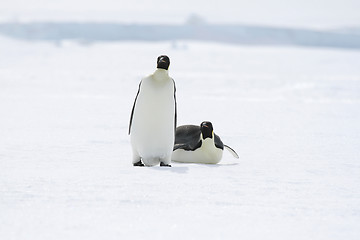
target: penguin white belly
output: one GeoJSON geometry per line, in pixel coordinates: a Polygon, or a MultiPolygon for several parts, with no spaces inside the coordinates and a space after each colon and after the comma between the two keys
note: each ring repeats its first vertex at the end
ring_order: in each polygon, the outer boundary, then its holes
{"type": "Polygon", "coordinates": [[[172,80],[164,82],[157,82],[149,76],[143,80],[137,100],[132,123],[131,132],[131,141],[133,148],[142,159],[144,164],[150,166],[158,164],[161,158],[162,159],[170,158],[172,151],[174,142],[175,116],[175,111],[174,88],[172,80]]]}
{"type": "Polygon", "coordinates": [[[216,148],[214,144],[214,140],[208,138],[204,140],[203,139],[201,147],[193,151],[189,150],[179,149],[175,150],[172,155],[172,161],[178,162],[189,163],[215,164],[219,163],[222,157],[223,151],[222,149],[216,148]]]}

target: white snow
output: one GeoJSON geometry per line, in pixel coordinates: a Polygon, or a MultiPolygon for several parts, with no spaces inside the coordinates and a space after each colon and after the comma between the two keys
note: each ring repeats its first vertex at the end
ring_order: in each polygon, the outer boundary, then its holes
{"type": "Polygon", "coordinates": [[[192,42],[178,42],[182,49],[175,49],[173,43],[119,42],[82,46],[72,42],[63,42],[60,47],[44,42],[24,42],[0,37],[0,239],[272,239],[360,239],[360,51],[352,51],[310,48],[270,47],[255,47],[192,42]],[[226,150],[219,165],[173,164],[172,168],[148,167],[136,168],[131,165],[131,149],[127,132],[130,113],[140,78],[154,71],[156,56],[167,53],[171,59],[170,74],[177,82],[178,124],[199,124],[206,119],[212,121],[216,133],[240,154],[240,159],[235,159],[226,150]]]}

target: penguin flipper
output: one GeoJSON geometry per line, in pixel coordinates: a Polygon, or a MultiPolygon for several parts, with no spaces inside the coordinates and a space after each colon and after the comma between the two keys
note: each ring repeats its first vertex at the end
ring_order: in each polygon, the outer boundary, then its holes
{"type": "Polygon", "coordinates": [[[176,92],[176,87],[174,79],[172,79],[174,87],[174,106],[175,110],[174,115],[174,131],[176,134],[177,120],[177,107],[176,92]]]}
{"type": "Polygon", "coordinates": [[[224,146],[235,158],[239,159],[239,157],[237,153],[236,153],[234,149],[233,149],[227,145],[224,144],[224,146]]]}
{"type": "Polygon", "coordinates": [[[138,96],[140,92],[140,89],[142,81],[140,81],[138,91],[134,101],[133,107],[131,113],[128,132],[129,136],[131,132],[131,129],[133,117],[134,112],[138,96]]]}
{"type": "MultiPolygon", "coordinates": [[[[182,149],[188,151],[192,151],[199,147],[200,146],[195,145],[197,146],[191,146],[191,144],[185,143],[177,143],[179,144],[175,144],[173,150],[174,151],[178,149],[182,149]]],[[[200,141],[200,145],[201,147],[201,143],[200,141]]]]}
{"type": "Polygon", "coordinates": [[[175,144],[173,148],[173,152],[174,151],[178,149],[183,149],[187,147],[187,144],[175,144]]]}

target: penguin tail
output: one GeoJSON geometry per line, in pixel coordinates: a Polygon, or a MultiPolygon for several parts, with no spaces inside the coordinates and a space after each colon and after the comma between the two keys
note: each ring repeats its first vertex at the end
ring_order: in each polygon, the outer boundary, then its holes
{"type": "Polygon", "coordinates": [[[227,145],[224,144],[224,146],[233,156],[234,157],[238,159],[239,159],[239,157],[237,153],[236,153],[234,149],[233,149],[227,145]]]}

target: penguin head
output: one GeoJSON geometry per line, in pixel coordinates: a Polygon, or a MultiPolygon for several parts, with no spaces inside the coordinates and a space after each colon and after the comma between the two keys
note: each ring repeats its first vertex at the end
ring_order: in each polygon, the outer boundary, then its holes
{"type": "Polygon", "coordinates": [[[157,60],[157,68],[168,70],[170,64],[170,60],[168,56],[164,55],[162,55],[158,57],[157,60]]]}
{"type": "Polygon", "coordinates": [[[201,123],[200,128],[202,136],[202,137],[205,141],[206,138],[211,138],[212,140],[213,136],[213,128],[212,123],[208,121],[205,121],[201,123]]]}

